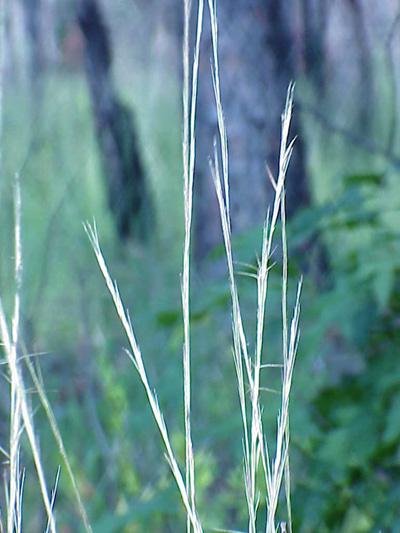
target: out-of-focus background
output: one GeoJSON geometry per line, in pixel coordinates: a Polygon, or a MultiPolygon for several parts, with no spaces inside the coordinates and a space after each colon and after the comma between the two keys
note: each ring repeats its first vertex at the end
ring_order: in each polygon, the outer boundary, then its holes
{"type": "MultiPolygon", "coordinates": [[[[28,350],[40,361],[43,379],[96,533],[183,532],[185,516],[141,385],[122,347],[127,345],[81,222],[95,218],[106,257],[133,318],[135,329],[180,460],[184,461],[182,394],[182,324],[180,302],[180,279],[183,236],[181,63],[183,2],[176,0],[3,0],[0,219],[0,292],[10,312],[13,292],[13,182],[16,171],[20,175],[23,205],[23,339],[28,350]]],[[[218,0],[221,83],[230,147],[231,193],[235,256],[248,336],[254,340],[256,285],[249,275],[260,251],[262,223],[274,194],[265,165],[276,175],[281,115],[290,79],[296,81],[293,135],[298,135],[287,181],[290,301],[301,273],[304,277],[300,342],[291,402],[291,466],[294,530],[301,532],[400,532],[400,182],[399,109],[400,87],[400,5],[393,0],[218,0]]],[[[197,122],[192,289],[193,426],[199,507],[206,528],[246,529],[240,414],[231,349],[229,290],[226,279],[219,218],[208,162],[217,128],[210,71],[211,39],[206,10],[201,55],[197,122]]],[[[281,353],[280,258],[278,246],[270,280],[264,362],[278,362],[281,353]]],[[[24,498],[25,531],[39,532],[44,519],[36,478],[27,452],[20,460],[26,467],[24,498]]],[[[51,481],[61,460],[37,396],[31,398],[47,475],[51,481]]],[[[56,505],[60,532],[81,531],[68,479],[62,470],[56,505]]],[[[273,436],[279,398],[271,389],[279,387],[279,369],[263,369],[264,419],[273,436]]],[[[1,380],[0,441],[5,447],[8,421],[7,381],[1,380]]],[[[261,499],[259,516],[266,511],[261,499]]]]}

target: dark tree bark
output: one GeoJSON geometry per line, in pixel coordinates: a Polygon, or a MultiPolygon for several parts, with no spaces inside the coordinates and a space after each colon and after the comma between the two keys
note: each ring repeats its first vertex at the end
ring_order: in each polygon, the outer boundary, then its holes
{"type": "Polygon", "coordinates": [[[303,55],[302,60],[304,73],[311,82],[314,89],[319,97],[323,97],[325,93],[327,81],[326,76],[326,34],[328,18],[328,4],[329,0],[301,0],[300,6],[301,10],[302,36],[302,48],[303,55]]]}
{"type": "Polygon", "coordinates": [[[41,31],[41,0],[23,0],[23,4],[25,13],[25,22],[27,34],[29,42],[30,66],[30,78],[35,87],[40,78],[43,67],[43,47],[41,31]]]}
{"type": "Polygon", "coordinates": [[[44,55],[44,49],[41,14],[42,16],[42,0],[22,0],[21,5],[23,11],[24,35],[24,40],[27,47],[27,52],[24,66],[26,69],[27,80],[30,89],[29,93],[30,97],[30,109],[32,122],[37,122],[43,102],[43,87],[44,55]]]}
{"type": "MultiPolygon", "coordinates": [[[[281,102],[276,111],[280,116],[282,112],[287,89],[289,82],[295,80],[298,75],[299,69],[296,55],[294,33],[290,23],[291,19],[290,15],[291,5],[278,0],[269,1],[268,50],[271,56],[273,68],[272,74],[277,103],[281,102]]],[[[293,136],[297,136],[295,147],[289,169],[286,194],[288,217],[292,216],[298,209],[310,203],[309,186],[306,171],[306,154],[299,114],[295,108],[292,118],[291,131],[293,136]]],[[[278,164],[278,160],[280,136],[280,129],[275,127],[271,124],[271,136],[275,140],[271,142],[272,152],[269,156],[274,163],[274,169],[278,164]]]]}
{"type": "MultiPolygon", "coordinates": [[[[296,77],[297,66],[294,54],[294,40],[290,13],[285,11],[291,6],[280,0],[236,0],[218,0],[219,49],[222,96],[230,148],[231,205],[233,231],[240,232],[263,220],[273,200],[274,192],[265,172],[267,163],[275,173],[279,154],[281,116],[284,106],[288,84],[296,77]]],[[[217,134],[217,123],[209,62],[211,54],[210,28],[206,22],[201,60],[197,130],[198,152],[196,175],[196,256],[201,259],[222,239],[217,204],[208,166],[208,157],[212,152],[213,137],[217,134]]],[[[287,195],[288,210],[290,214],[309,201],[305,169],[304,150],[300,135],[296,145],[294,157],[288,174],[287,195]]],[[[295,112],[291,136],[298,134],[298,120],[295,112]]]]}
{"type": "Polygon", "coordinates": [[[363,88],[363,98],[359,98],[359,127],[365,133],[371,133],[373,121],[374,99],[374,86],[373,63],[371,55],[371,49],[369,43],[365,24],[363,7],[359,0],[348,0],[351,24],[353,29],[354,38],[358,51],[358,57],[360,84],[363,88]]]}
{"type": "Polygon", "coordinates": [[[137,142],[137,134],[134,126],[133,113],[118,99],[113,85],[111,73],[112,54],[109,36],[100,8],[96,0],[78,0],[78,21],[85,40],[85,63],[96,127],[97,136],[107,182],[109,204],[115,218],[117,231],[120,238],[124,239],[132,235],[143,239],[146,236],[150,219],[150,202],[146,187],[145,176],[137,142]]]}

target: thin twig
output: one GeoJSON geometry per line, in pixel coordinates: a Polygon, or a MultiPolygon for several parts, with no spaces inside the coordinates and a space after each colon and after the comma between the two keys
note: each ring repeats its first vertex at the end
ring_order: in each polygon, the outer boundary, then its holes
{"type": "Polygon", "coordinates": [[[342,137],[361,149],[366,152],[375,154],[382,157],[395,168],[400,169],[400,156],[393,152],[387,148],[376,143],[372,140],[353,131],[341,125],[335,123],[321,111],[308,103],[300,101],[298,105],[300,112],[310,115],[320,123],[325,129],[333,134],[338,135],[342,137]]]}

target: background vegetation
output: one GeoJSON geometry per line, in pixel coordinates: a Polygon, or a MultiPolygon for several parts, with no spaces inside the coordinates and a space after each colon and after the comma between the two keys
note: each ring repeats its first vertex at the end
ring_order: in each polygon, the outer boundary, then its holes
{"type": "MultiPolygon", "coordinates": [[[[0,206],[0,291],[8,314],[12,309],[14,256],[13,246],[13,182],[16,171],[21,179],[24,264],[22,296],[23,343],[35,355],[95,532],[182,531],[186,520],[140,384],[122,348],[126,345],[81,223],[95,218],[105,253],[135,322],[135,329],[181,462],[185,462],[182,402],[182,329],[180,282],[183,224],[181,148],[181,2],[129,1],[98,2],[113,52],[111,76],[115,98],[130,110],[147,189],[147,199],[141,209],[151,222],[148,237],[119,238],[109,197],[109,190],[87,67],[87,43],[77,16],[85,2],[23,1],[2,4],[4,16],[0,206]],[[32,5],[39,14],[39,33],[31,30],[32,5]]],[[[251,137],[243,144],[238,136],[236,110],[253,106],[262,126],[246,126],[242,135],[278,136],[285,91],[276,100],[271,96],[295,76],[297,83],[294,114],[305,157],[303,183],[308,199],[294,204],[288,224],[290,303],[294,301],[297,279],[303,274],[301,334],[291,401],[291,466],[294,531],[343,532],[400,531],[400,375],[398,362],[400,305],[400,162],[398,125],[400,18],[396,1],[354,1],[229,2],[233,15],[227,18],[226,2],[220,0],[221,68],[229,72],[221,94],[228,93],[226,112],[233,156],[237,145],[274,169],[276,154],[251,137]],[[248,36],[246,13],[274,15],[279,4],[285,4],[282,20],[290,22],[290,67],[281,66],[289,78],[272,89],[272,77],[268,80],[267,101],[257,99],[260,93],[237,85],[237,104],[228,81],[242,79],[243,71],[229,73],[232,64],[252,63],[243,85],[251,87],[261,66],[259,53],[248,56],[232,49],[231,34],[248,36]],[[224,22],[237,25],[224,33],[224,22]]],[[[244,531],[247,526],[243,488],[241,424],[231,353],[229,287],[224,274],[222,234],[214,238],[213,211],[202,186],[195,225],[210,227],[211,242],[196,229],[197,262],[192,277],[193,437],[196,454],[198,507],[206,529],[226,527],[244,531]]],[[[260,252],[263,216],[271,197],[267,175],[243,175],[238,171],[237,197],[264,195],[265,205],[244,204],[245,224],[238,208],[234,246],[247,331],[255,331],[254,313],[257,286],[248,275],[260,252]]],[[[268,339],[263,360],[277,362],[281,350],[280,257],[271,272],[266,328],[268,339]]],[[[20,458],[26,469],[24,496],[25,531],[40,531],[45,517],[28,453],[20,458]]],[[[36,394],[31,399],[47,476],[54,476],[61,461],[49,425],[36,394]]],[[[56,505],[60,532],[80,531],[71,487],[62,469],[56,505]]],[[[205,139],[212,143],[205,92],[199,95],[199,151],[205,162],[199,162],[195,180],[208,180],[205,139]]],[[[266,428],[274,428],[279,397],[272,391],[280,386],[279,370],[269,368],[263,377],[266,428]]],[[[6,449],[8,428],[7,377],[5,372],[0,403],[0,445],[6,449]]],[[[208,76],[209,52],[205,44],[201,75],[208,76]]],[[[275,53],[270,39],[263,53],[269,66],[275,53]]],[[[293,169],[288,176],[287,188],[298,187],[293,169]]],[[[277,47],[283,61],[287,50],[277,47]]]]}

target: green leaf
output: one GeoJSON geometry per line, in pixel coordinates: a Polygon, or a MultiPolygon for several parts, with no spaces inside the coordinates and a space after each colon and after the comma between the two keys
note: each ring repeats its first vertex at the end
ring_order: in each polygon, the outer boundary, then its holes
{"type": "Polygon", "coordinates": [[[372,520],[366,513],[354,506],[349,508],[346,514],[344,522],[342,529],[342,533],[363,533],[370,532],[374,525],[372,520]]]}
{"type": "Polygon", "coordinates": [[[397,394],[393,399],[387,415],[383,439],[385,443],[391,443],[399,439],[400,435],[400,394],[397,394]]]}
{"type": "Polygon", "coordinates": [[[355,186],[366,185],[370,186],[374,186],[376,187],[382,184],[383,180],[383,174],[368,173],[363,174],[355,174],[349,175],[344,177],[344,183],[346,187],[355,186]]]}
{"type": "Polygon", "coordinates": [[[165,311],[159,312],[156,317],[156,318],[158,325],[165,327],[170,327],[176,325],[181,319],[181,312],[177,310],[167,310],[165,311]]]}
{"type": "Polygon", "coordinates": [[[373,284],[376,296],[380,311],[382,311],[386,309],[388,305],[393,289],[395,282],[395,272],[388,264],[386,268],[382,268],[376,272],[376,275],[373,281],[373,284]]]}

